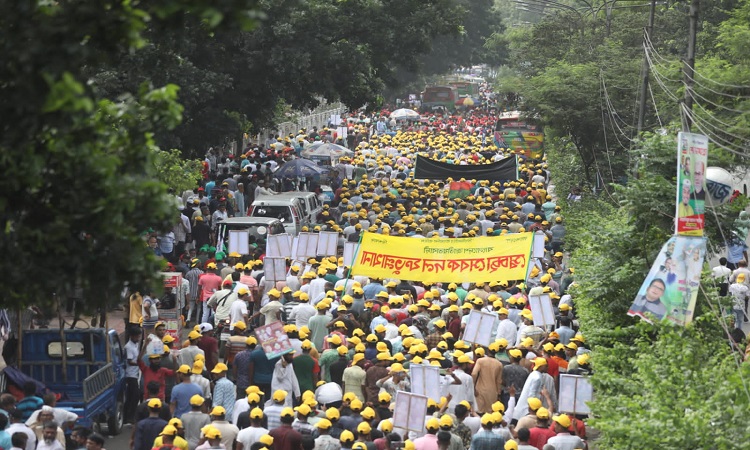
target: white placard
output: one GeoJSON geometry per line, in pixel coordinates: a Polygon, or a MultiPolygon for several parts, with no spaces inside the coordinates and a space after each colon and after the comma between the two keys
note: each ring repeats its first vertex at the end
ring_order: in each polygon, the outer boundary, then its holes
{"type": "Polygon", "coordinates": [[[318,239],[316,252],[316,256],[337,256],[338,232],[320,232],[318,235],[318,239]]]}
{"type": "Polygon", "coordinates": [[[559,412],[566,413],[587,415],[591,413],[587,403],[593,400],[593,388],[588,377],[561,373],[559,376],[559,412]]]}
{"type": "Polygon", "coordinates": [[[329,121],[332,125],[337,126],[341,124],[342,122],[341,117],[338,115],[334,114],[330,116],[330,120],[329,121]]]}
{"type": "Polygon", "coordinates": [[[301,258],[297,256],[298,248],[298,244],[299,240],[298,236],[294,236],[292,240],[291,257],[295,259],[296,260],[303,260],[304,262],[304,258],[301,258]]]}
{"type": "Polygon", "coordinates": [[[164,345],[162,341],[156,340],[152,340],[148,342],[147,350],[147,354],[150,355],[162,355],[164,352],[164,348],[163,350],[164,345]]]}
{"type": "Polygon", "coordinates": [[[276,235],[269,235],[268,238],[266,248],[266,257],[284,257],[291,258],[292,254],[291,235],[284,233],[276,235]]]}
{"type": "Polygon", "coordinates": [[[465,341],[484,346],[488,346],[490,344],[492,332],[496,320],[498,320],[497,315],[484,311],[470,310],[469,317],[464,331],[463,340],[465,341]]]}
{"type": "Polygon", "coordinates": [[[537,231],[534,236],[533,243],[533,251],[532,258],[544,258],[545,250],[545,235],[542,231],[537,231]]]}
{"type": "Polygon", "coordinates": [[[534,325],[542,327],[555,324],[555,318],[554,311],[549,294],[543,294],[539,295],[529,296],[529,303],[533,318],[534,325]]]}
{"type": "Polygon", "coordinates": [[[229,230],[228,249],[228,253],[236,252],[242,255],[246,255],[250,254],[249,245],[249,232],[242,230],[229,230]]]}
{"type": "Polygon", "coordinates": [[[275,282],[280,281],[285,281],[287,273],[286,262],[286,258],[282,257],[270,257],[266,256],[264,260],[264,275],[267,281],[271,281],[275,282]]]}
{"type": "Polygon", "coordinates": [[[410,370],[411,390],[413,394],[423,395],[439,403],[441,397],[440,384],[440,367],[421,364],[411,364],[409,370],[410,370]]]}
{"type": "Polygon", "coordinates": [[[317,233],[313,233],[303,232],[298,235],[296,252],[294,253],[294,257],[298,259],[317,258],[317,246],[319,237],[317,233]]]}
{"type": "Polygon", "coordinates": [[[348,128],[344,126],[341,126],[336,128],[337,133],[339,138],[346,140],[346,139],[348,135],[348,128]]]}
{"type": "Polygon", "coordinates": [[[394,428],[398,428],[419,433],[424,431],[428,397],[403,391],[396,391],[395,402],[393,416],[393,424],[394,428]]]}
{"type": "Polygon", "coordinates": [[[343,250],[343,257],[344,265],[351,267],[354,265],[357,253],[359,247],[359,243],[351,242],[345,242],[343,250]]]}

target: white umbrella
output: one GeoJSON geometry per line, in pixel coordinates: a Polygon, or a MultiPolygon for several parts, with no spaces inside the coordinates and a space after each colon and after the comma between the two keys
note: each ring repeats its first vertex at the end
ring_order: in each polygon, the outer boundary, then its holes
{"type": "Polygon", "coordinates": [[[403,109],[398,109],[394,111],[390,114],[390,118],[398,120],[406,120],[404,119],[413,120],[418,120],[421,118],[420,114],[413,110],[409,109],[401,108],[403,109]]]}

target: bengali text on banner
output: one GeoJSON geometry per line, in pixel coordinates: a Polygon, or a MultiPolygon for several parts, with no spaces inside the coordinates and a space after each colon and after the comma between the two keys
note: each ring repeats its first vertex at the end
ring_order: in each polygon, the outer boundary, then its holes
{"type": "Polygon", "coordinates": [[[383,278],[397,278],[402,280],[436,282],[483,282],[525,279],[529,268],[534,233],[513,234],[502,236],[450,239],[418,239],[407,237],[387,236],[365,232],[352,269],[352,274],[383,278]]]}

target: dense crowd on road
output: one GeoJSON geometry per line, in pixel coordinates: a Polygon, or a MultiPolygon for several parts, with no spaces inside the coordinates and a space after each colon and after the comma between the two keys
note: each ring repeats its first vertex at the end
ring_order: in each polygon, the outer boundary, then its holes
{"type": "MultiPolygon", "coordinates": [[[[545,256],[536,260],[527,279],[434,284],[411,280],[349,276],[350,268],[338,254],[290,264],[286,281],[267,282],[263,270],[264,248],[261,242],[251,255],[217,252],[211,231],[223,218],[244,214],[256,195],[273,193],[273,173],[315,140],[343,141],[329,130],[300,130],[299,134],[248,147],[239,157],[206,157],[205,184],[178,197],[186,229],[165,246],[163,235],[155,236],[155,251],[170,261],[170,269],[185,274],[179,300],[190,328],[183,343],[176,347],[147,291],[130,295],[128,358],[131,391],[125,417],[134,426],[132,449],[141,450],[168,445],[190,449],[231,448],[238,450],[363,449],[573,449],[586,447],[586,418],[558,410],[559,374],[591,374],[591,355],[578,328],[573,300],[566,290],[574,281],[574,269],[564,266],[564,209],[549,191],[550,176],[545,160],[521,160],[519,178],[502,181],[472,180],[469,192],[452,190],[453,180],[415,180],[412,176],[416,154],[458,165],[488,164],[513,154],[493,143],[494,110],[479,108],[453,115],[432,115],[418,123],[389,123],[385,114],[351,120],[347,144],[355,149],[353,157],[340,159],[328,181],[334,196],[318,215],[314,230],[338,231],[341,242],[356,241],[363,231],[416,238],[456,238],[542,231],[545,237],[545,256]],[[393,411],[397,391],[410,391],[409,367],[418,364],[440,367],[440,399],[429,399],[423,427],[417,431],[394,428],[393,411]],[[269,360],[253,329],[279,320],[295,351],[269,360]],[[486,311],[497,317],[488,346],[474,345],[462,339],[471,310],[486,311]],[[555,326],[535,326],[527,296],[547,293],[554,302],[555,326]],[[229,338],[215,335],[221,323],[228,323],[229,338]],[[156,342],[164,345],[163,354],[146,352],[156,342]]],[[[318,180],[306,180],[310,189],[317,189],[318,180]]]]}

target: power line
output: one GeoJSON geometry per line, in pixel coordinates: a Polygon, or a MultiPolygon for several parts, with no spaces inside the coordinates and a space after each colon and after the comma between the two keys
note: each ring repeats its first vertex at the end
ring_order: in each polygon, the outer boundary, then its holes
{"type": "MultiPolygon", "coordinates": [[[[712,133],[707,132],[701,125],[701,121],[694,121],[694,124],[698,130],[708,138],[712,142],[717,146],[725,150],[738,155],[744,158],[750,157],[747,152],[741,152],[722,144],[715,139],[711,137],[712,133]]],[[[685,114],[692,119],[694,118],[692,112],[688,110],[687,106],[681,103],[681,110],[683,114],[685,114]]]]}
{"type": "Polygon", "coordinates": [[[660,126],[661,127],[663,128],[663,126],[658,110],[656,103],[651,85],[650,83],[648,87],[650,93],[656,116],[660,126]]]}

